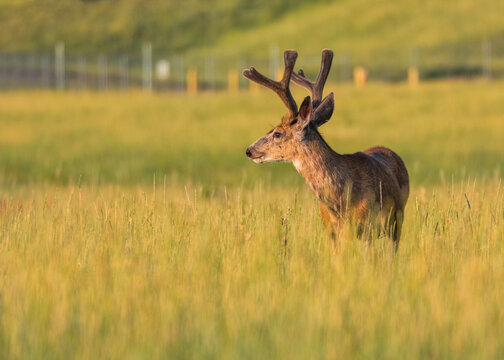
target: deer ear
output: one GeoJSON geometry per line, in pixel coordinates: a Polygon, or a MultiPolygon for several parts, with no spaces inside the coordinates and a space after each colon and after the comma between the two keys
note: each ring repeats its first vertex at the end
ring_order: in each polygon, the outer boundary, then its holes
{"type": "Polygon", "coordinates": [[[311,101],[310,96],[306,96],[304,100],[300,107],[298,118],[299,124],[303,129],[310,122],[312,109],[312,105],[311,101]]]}
{"type": "Polygon", "coordinates": [[[331,117],[333,113],[334,107],[334,94],[330,93],[320,104],[315,110],[312,115],[311,120],[317,128],[328,121],[331,117]]]}

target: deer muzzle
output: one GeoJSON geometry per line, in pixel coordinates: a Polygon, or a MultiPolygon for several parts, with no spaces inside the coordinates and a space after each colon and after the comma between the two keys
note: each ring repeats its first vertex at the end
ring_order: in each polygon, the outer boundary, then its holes
{"type": "Polygon", "coordinates": [[[247,148],[245,153],[247,157],[253,160],[254,162],[259,163],[264,156],[265,154],[261,152],[256,151],[251,145],[249,148],[247,148]]]}

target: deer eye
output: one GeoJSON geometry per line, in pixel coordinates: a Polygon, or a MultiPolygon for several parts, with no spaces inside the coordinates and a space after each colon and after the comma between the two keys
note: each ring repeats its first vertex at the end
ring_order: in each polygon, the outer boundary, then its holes
{"type": "Polygon", "coordinates": [[[281,137],[281,133],[279,132],[275,132],[273,135],[274,138],[280,138],[281,137]]]}

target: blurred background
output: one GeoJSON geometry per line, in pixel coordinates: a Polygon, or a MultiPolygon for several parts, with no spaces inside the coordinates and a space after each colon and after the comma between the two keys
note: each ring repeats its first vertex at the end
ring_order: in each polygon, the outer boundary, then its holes
{"type": "Polygon", "coordinates": [[[294,48],[300,52],[299,62],[312,77],[318,70],[320,49],[327,47],[334,50],[335,57],[330,79],[334,82],[352,82],[356,66],[364,67],[371,81],[399,82],[408,80],[408,75],[424,80],[447,78],[504,77],[504,6],[499,2],[488,0],[433,1],[305,0],[190,0],[186,1],[96,0],[63,1],[1,0],[0,5],[0,89],[42,88],[94,89],[142,87],[147,89],[181,91],[197,87],[199,91],[233,88],[248,88],[249,84],[237,73],[251,64],[273,75],[280,69],[283,49],[294,48]]]}

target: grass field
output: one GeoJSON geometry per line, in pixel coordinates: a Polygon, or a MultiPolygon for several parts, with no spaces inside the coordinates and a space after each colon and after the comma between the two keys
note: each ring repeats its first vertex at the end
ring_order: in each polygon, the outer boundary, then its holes
{"type": "Polygon", "coordinates": [[[190,97],[180,95],[129,93],[66,93],[34,92],[2,93],[0,97],[0,358],[353,358],[504,358],[504,193],[502,160],[504,156],[504,82],[458,82],[423,84],[417,88],[376,84],[363,88],[328,86],[336,95],[336,108],[332,120],[321,128],[329,144],[339,152],[354,152],[378,144],[389,146],[403,156],[410,173],[412,188],[399,252],[394,256],[387,238],[367,243],[352,238],[350,229],[335,243],[324,233],[315,198],[290,164],[255,165],[244,157],[244,148],[278,122],[283,110],[279,100],[266,91],[256,95],[206,94],[190,97]]]}

